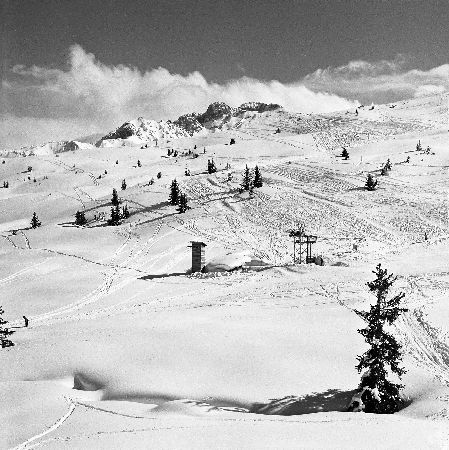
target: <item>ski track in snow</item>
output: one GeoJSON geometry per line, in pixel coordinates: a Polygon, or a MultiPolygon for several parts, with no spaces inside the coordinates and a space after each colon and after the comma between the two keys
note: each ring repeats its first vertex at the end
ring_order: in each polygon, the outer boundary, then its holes
{"type": "Polygon", "coordinates": [[[30,438],[21,444],[11,449],[12,450],[24,450],[34,448],[41,446],[42,442],[34,445],[30,445],[35,441],[58,429],[66,421],[67,421],[74,411],[76,406],[73,402],[69,401],[70,406],[68,411],[50,427],[44,431],[30,438]]]}

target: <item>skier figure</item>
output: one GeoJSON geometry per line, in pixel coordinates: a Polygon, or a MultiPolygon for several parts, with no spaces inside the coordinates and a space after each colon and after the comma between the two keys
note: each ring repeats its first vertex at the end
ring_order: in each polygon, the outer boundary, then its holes
{"type": "Polygon", "coordinates": [[[23,316],[24,322],[25,323],[25,327],[28,327],[29,321],[29,319],[25,316],[23,316]]]}

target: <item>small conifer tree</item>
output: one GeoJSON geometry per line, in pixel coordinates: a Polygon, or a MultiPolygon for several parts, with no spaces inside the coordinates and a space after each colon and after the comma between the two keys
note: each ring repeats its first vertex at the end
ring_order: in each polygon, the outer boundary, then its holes
{"type": "Polygon", "coordinates": [[[125,219],[130,217],[130,215],[127,205],[126,205],[122,207],[121,218],[125,219]]]}
{"type": "Polygon", "coordinates": [[[252,184],[251,174],[249,169],[247,165],[246,165],[241,186],[242,189],[245,190],[249,191],[252,184]]]}
{"type": "Polygon", "coordinates": [[[169,201],[171,205],[175,205],[179,204],[180,197],[180,193],[179,186],[176,179],[174,179],[171,184],[169,197],[169,201]]]}
{"type": "Polygon", "coordinates": [[[121,188],[122,190],[126,190],[127,186],[126,181],[124,178],[122,181],[121,188]]]}
{"type": "Polygon", "coordinates": [[[9,338],[14,332],[7,327],[5,326],[8,322],[2,318],[4,311],[1,305],[0,307],[0,339],[1,347],[4,348],[14,346],[14,344],[9,338]]]}
{"type": "Polygon", "coordinates": [[[376,188],[378,182],[376,181],[378,180],[374,180],[372,175],[368,173],[367,178],[365,185],[366,190],[370,191],[374,191],[376,188]]]}
{"type": "Polygon", "coordinates": [[[217,169],[213,160],[213,159],[209,160],[208,161],[208,173],[211,174],[217,172],[217,169]]]}
{"type": "Polygon", "coordinates": [[[137,162],[137,166],[140,167],[141,167],[141,163],[139,159],[137,162]]]}
{"type": "Polygon", "coordinates": [[[116,226],[120,224],[121,215],[120,210],[118,205],[114,206],[116,207],[111,208],[111,213],[110,217],[107,222],[108,224],[109,225],[116,226]]]}
{"type": "Polygon", "coordinates": [[[253,186],[256,188],[262,187],[263,185],[262,176],[259,169],[257,165],[256,164],[254,171],[254,177],[253,186]]]}
{"type": "Polygon", "coordinates": [[[180,193],[178,207],[178,212],[180,213],[184,213],[190,208],[188,205],[188,201],[187,197],[185,193],[180,193]]]}
{"type": "Polygon", "coordinates": [[[75,215],[75,224],[78,225],[85,225],[87,222],[84,211],[77,211],[75,215]]]}
{"type": "Polygon", "coordinates": [[[400,344],[396,341],[395,337],[387,332],[386,327],[394,323],[401,314],[408,310],[400,307],[400,303],[406,294],[402,292],[387,300],[389,290],[397,278],[382,269],[380,263],[373,272],[376,276],[375,280],[367,283],[368,288],[376,297],[376,304],[371,305],[369,311],[363,311],[355,310],[356,314],[367,324],[366,328],[358,330],[370,348],[362,355],[357,357],[359,362],[356,367],[359,373],[364,371],[359,387],[360,391],[352,398],[349,410],[371,413],[387,414],[397,412],[402,402],[400,391],[404,386],[391,382],[387,377],[390,372],[400,377],[407,371],[400,366],[402,359],[400,344]]]}
{"type": "Polygon", "coordinates": [[[41,226],[41,222],[40,222],[36,213],[37,212],[33,212],[33,215],[31,221],[31,227],[34,229],[41,226]]]}
{"type": "Polygon", "coordinates": [[[416,146],[416,151],[420,152],[421,150],[422,152],[422,148],[420,140],[419,140],[417,145],[416,146]]]}
{"type": "Polygon", "coordinates": [[[111,200],[111,204],[114,206],[120,205],[119,204],[119,200],[117,192],[115,188],[113,188],[112,196],[111,200]]]}
{"type": "Polygon", "coordinates": [[[349,154],[346,148],[343,148],[341,155],[345,160],[349,159],[349,154]]]}
{"type": "Polygon", "coordinates": [[[160,172],[157,173],[157,178],[160,179],[162,175],[162,173],[160,172]]]}

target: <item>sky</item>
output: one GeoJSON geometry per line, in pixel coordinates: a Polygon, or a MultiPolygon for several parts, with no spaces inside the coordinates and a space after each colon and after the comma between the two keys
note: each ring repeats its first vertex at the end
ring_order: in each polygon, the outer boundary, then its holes
{"type": "Polygon", "coordinates": [[[302,112],[325,112],[353,107],[356,103],[382,103],[445,91],[449,85],[449,2],[433,0],[358,0],[299,0],[295,1],[241,0],[126,0],[0,0],[1,44],[0,147],[33,144],[53,139],[68,139],[97,132],[107,132],[127,120],[140,116],[155,119],[173,119],[184,113],[204,110],[212,101],[224,101],[234,106],[249,100],[281,103],[288,110],[302,112]]]}

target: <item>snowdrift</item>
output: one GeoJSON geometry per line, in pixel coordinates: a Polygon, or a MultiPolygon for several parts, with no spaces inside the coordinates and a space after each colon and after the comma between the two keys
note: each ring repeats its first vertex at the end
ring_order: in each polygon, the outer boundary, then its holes
{"type": "Polygon", "coordinates": [[[247,251],[242,251],[244,252],[229,253],[220,257],[215,258],[208,262],[203,269],[203,273],[220,272],[226,272],[234,270],[243,266],[247,263],[251,262],[252,258],[247,251]]]}

